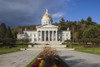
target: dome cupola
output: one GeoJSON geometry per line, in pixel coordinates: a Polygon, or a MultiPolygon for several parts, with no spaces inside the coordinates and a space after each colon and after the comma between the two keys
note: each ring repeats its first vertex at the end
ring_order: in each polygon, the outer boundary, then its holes
{"type": "Polygon", "coordinates": [[[48,13],[48,9],[46,9],[46,12],[43,16],[41,22],[42,20],[42,25],[48,24],[52,24],[52,18],[50,14],[48,13]]]}

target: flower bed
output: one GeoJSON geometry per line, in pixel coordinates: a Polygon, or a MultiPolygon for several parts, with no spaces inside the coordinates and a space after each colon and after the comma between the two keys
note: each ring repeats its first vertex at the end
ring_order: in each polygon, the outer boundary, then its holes
{"type": "Polygon", "coordinates": [[[86,48],[96,47],[100,47],[100,45],[87,45],[82,47],[86,48]]]}
{"type": "Polygon", "coordinates": [[[42,52],[41,52],[39,56],[32,65],[31,67],[68,67],[66,64],[66,66],[62,64],[65,62],[62,63],[60,58],[59,58],[57,54],[58,52],[55,50],[49,47],[45,47],[42,52]]]}

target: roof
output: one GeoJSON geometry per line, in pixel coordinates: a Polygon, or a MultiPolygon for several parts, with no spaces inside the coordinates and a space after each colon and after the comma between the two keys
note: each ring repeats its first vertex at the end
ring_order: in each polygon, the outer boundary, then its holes
{"type": "Polygon", "coordinates": [[[56,27],[57,28],[59,27],[51,24],[47,24],[45,25],[41,25],[36,27],[39,28],[46,27],[44,28],[49,27],[49,28],[52,27],[50,28],[56,27]]]}

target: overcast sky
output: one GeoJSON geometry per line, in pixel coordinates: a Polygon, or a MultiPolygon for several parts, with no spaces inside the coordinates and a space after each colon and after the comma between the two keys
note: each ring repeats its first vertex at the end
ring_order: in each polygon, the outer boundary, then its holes
{"type": "Polygon", "coordinates": [[[13,27],[21,26],[36,25],[41,24],[41,19],[43,15],[44,14],[46,9],[48,9],[53,19],[53,23],[56,22],[58,22],[62,17],[66,19],[64,20],[77,21],[78,21],[82,19],[82,18],[85,19],[89,16],[93,18],[93,22],[94,21],[100,24],[100,3],[99,5],[100,1],[98,0],[0,0],[0,23],[4,22],[7,25],[13,27]]]}

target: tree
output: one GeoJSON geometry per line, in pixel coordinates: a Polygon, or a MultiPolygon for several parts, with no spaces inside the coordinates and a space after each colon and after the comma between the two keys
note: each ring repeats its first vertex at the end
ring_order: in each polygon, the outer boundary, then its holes
{"type": "Polygon", "coordinates": [[[61,18],[60,23],[59,22],[60,26],[64,26],[65,24],[64,25],[65,21],[64,18],[61,18]]]}
{"type": "Polygon", "coordinates": [[[9,38],[13,38],[12,32],[11,31],[11,27],[10,29],[9,25],[6,33],[6,37],[9,38]]]}
{"type": "Polygon", "coordinates": [[[86,21],[83,19],[81,19],[81,22],[84,23],[86,21]]]}
{"type": "Polygon", "coordinates": [[[75,32],[74,34],[74,38],[76,41],[79,37],[79,36],[78,32],[75,32]]]}
{"type": "Polygon", "coordinates": [[[79,30],[78,32],[78,36],[80,40],[82,38],[83,30],[79,30]]]}
{"type": "Polygon", "coordinates": [[[65,22],[64,18],[61,18],[60,22],[65,22]]]}
{"type": "Polygon", "coordinates": [[[92,26],[90,27],[86,30],[83,32],[83,38],[98,38],[100,35],[100,29],[99,28],[95,26],[92,26]]]}
{"type": "Polygon", "coordinates": [[[17,31],[13,31],[12,34],[14,39],[18,38],[17,37],[18,32],[17,31]]]}
{"type": "Polygon", "coordinates": [[[59,24],[56,22],[53,24],[57,26],[59,24]]]}
{"type": "Polygon", "coordinates": [[[6,33],[7,29],[5,23],[1,23],[0,28],[0,38],[5,38],[6,37],[6,33]]]}
{"type": "Polygon", "coordinates": [[[87,26],[94,25],[97,23],[93,22],[91,17],[88,17],[86,23],[87,21],[86,25],[87,23],[87,26]]]}
{"type": "Polygon", "coordinates": [[[63,30],[67,29],[65,26],[65,22],[64,18],[61,18],[59,25],[59,30],[63,30]]]}
{"type": "Polygon", "coordinates": [[[10,27],[6,28],[6,27],[5,23],[1,23],[0,28],[0,40],[2,44],[2,46],[10,46],[8,47],[14,46],[13,43],[14,45],[16,41],[13,37],[10,27]]]}
{"type": "Polygon", "coordinates": [[[73,24],[72,29],[72,42],[74,42],[74,38],[75,26],[73,24]]]}
{"type": "Polygon", "coordinates": [[[87,22],[92,22],[92,18],[90,17],[88,17],[87,20],[87,22]]]}
{"type": "Polygon", "coordinates": [[[9,38],[4,38],[3,40],[2,38],[3,46],[7,46],[12,47],[15,45],[16,41],[15,39],[9,38]]]}

